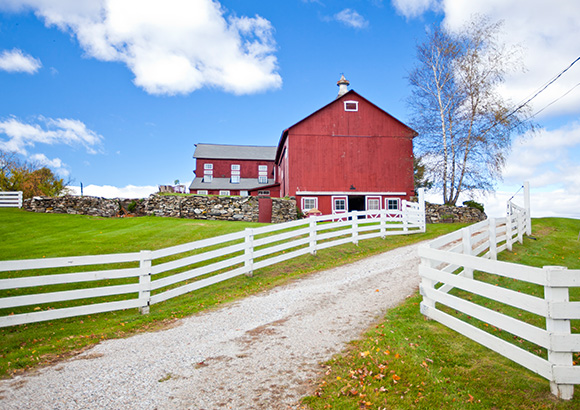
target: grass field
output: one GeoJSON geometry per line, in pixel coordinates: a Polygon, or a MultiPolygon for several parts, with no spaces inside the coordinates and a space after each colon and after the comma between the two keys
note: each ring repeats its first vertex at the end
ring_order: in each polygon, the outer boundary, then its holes
{"type": "MultiPolygon", "coordinates": [[[[310,409],[560,409],[580,409],[580,393],[577,388],[575,399],[569,402],[557,400],[550,392],[549,381],[433,321],[427,320],[419,313],[420,297],[418,293],[400,306],[389,311],[383,320],[371,329],[359,340],[352,342],[347,352],[337,356],[321,368],[321,378],[316,383],[316,392],[302,401],[310,409]]],[[[561,265],[573,269],[580,269],[580,220],[550,218],[533,220],[533,239],[525,238],[523,245],[515,245],[512,252],[503,251],[499,256],[501,260],[534,266],[561,265]]],[[[523,287],[522,292],[543,292],[543,289],[530,289],[524,284],[511,285],[523,287]]],[[[571,300],[580,300],[579,287],[571,291],[571,300]]],[[[580,321],[572,321],[572,331],[580,334],[580,321]]],[[[535,354],[546,355],[533,345],[524,343],[535,354]]],[[[521,319],[532,322],[534,318],[523,313],[521,319]]],[[[575,362],[580,364],[580,354],[574,354],[575,362]]],[[[505,330],[504,337],[514,340],[505,330]]],[[[501,309],[501,305],[488,307],[501,309]]]]}
{"type": "MultiPolygon", "coordinates": [[[[432,238],[459,228],[459,223],[428,226],[427,233],[361,241],[358,246],[349,244],[320,251],[316,256],[307,255],[276,265],[256,271],[252,277],[241,276],[152,306],[150,315],[139,315],[136,309],[43,322],[0,329],[0,377],[7,377],[69,357],[105,339],[124,337],[140,332],[159,329],[170,325],[176,319],[270,288],[306,274],[350,262],[397,247],[432,238]]],[[[75,215],[30,213],[16,209],[0,209],[0,260],[4,260],[130,252],[147,249],[153,250],[229,233],[261,225],[241,222],[201,221],[153,217],[110,219],[75,215]]]]}

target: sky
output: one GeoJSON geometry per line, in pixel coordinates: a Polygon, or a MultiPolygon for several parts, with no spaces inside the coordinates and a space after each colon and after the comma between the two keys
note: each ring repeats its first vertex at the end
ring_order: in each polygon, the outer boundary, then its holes
{"type": "MultiPolygon", "coordinates": [[[[82,182],[85,195],[142,198],[177,180],[188,186],[194,176],[194,143],[205,143],[276,146],[282,131],[333,100],[338,93],[337,81],[343,73],[354,90],[403,122],[409,122],[408,98],[411,92],[406,77],[415,65],[416,45],[423,41],[430,26],[441,23],[451,30],[458,30],[476,14],[487,15],[492,21],[504,21],[504,41],[520,50],[525,69],[510,73],[499,92],[514,103],[526,101],[580,57],[580,3],[576,0],[357,0],[291,0],[266,2],[251,0],[0,0],[0,149],[18,152],[24,159],[48,166],[78,190],[82,182]]],[[[580,218],[580,62],[576,63],[531,101],[537,127],[535,133],[516,136],[496,193],[486,196],[476,193],[474,199],[485,204],[488,216],[502,216],[506,200],[516,194],[516,201],[522,202],[520,188],[525,180],[531,182],[532,216],[562,216],[580,218]]],[[[441,194],[429,191],[428,200],[441,203],[441,194]]]]}

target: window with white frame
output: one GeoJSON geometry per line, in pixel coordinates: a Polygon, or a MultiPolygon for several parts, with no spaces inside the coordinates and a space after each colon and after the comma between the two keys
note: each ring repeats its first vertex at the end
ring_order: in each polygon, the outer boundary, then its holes
{"type": "Polygon", "coordinates": [[[219,193],[219,195],[229,196],[230,195],[230,191],[228,190],[220,190],[219,193]]]}
{"type": "Polygon", "coordinates": [[[245,197],[249,196],[249,192],[246,190],[241,190],[240,192],[240,196],[245,197]]]}
{"type": "Polygon", "coordinates": [[[268,196],[270,195],[270,191],[268,190],[259,190],[258,193],[258,195],[268,196]]]}
{"type": "Polygon", "coordinates": [[[211,163],[208,163],[204,164],[204,174],[203,181],[204,183],[208,183],[212,182],[213,178],[213,164],[211,163]]]}
{"type": "Polygon", "coordinates": [[[386,209],[389,210],[399,210],[400,206],[400,199],[398,198],[387,198],[386,201],[386,209]]]}
{"type": "Polygon", "coordinates": [[[232,164],[231,167],[231,171],[237,171],[239,172],[241,168],[239,164],[232,164]]]}
{"type": "Polygon", "coordinates": [[[202,195],[208,195],[208,190],[197,190],[197,194],[202,195]]]}
{"type": "Polygon", "coordinates": [[[358,111],[358,101],[344,101],[344,110],[347,111],[358,111]]]}
{"type": "Polygon", "coordinates": [[[268,182],[268,177],[267,175],[268,169],[267,165],[259,165],[258,168],[258,183],[263,184],[268,182]]]}
{"type": "Polygon", "coordinates": [[[316,197],[303,197],[302,200],[302,209],[303,211],[307,211],[311,209],[318,208],[318,198],[316,197]]]}
{"type": "Polygon", "coordinates": [[[238,175],[232,175],[230,179],[230,182],[236,184],[236,183],[240,183],[240,176],[238,175]]]}
{"type": "Polygon", "coordinates": [[[367,204],[367,210],[380,210],[380,199],[376,199],[372,198],[374,199],[368,199],[367,204]]]}
{"type": "Polygon", "coordinates": [[[240,168],[241,168],[239,164],[231,164],[231,175],[230,182],[236,184],[236,183],[240,183],[240,168]]]}
{"type": "Polygon", "coordinates": [[[338,198],[334,199],[334,211],[346,211],[346,200],[343,198],[338,198]]]}

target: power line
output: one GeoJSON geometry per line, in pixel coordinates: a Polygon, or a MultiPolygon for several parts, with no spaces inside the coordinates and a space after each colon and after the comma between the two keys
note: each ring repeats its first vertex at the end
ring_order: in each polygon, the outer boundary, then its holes
{"type": "Polygon", "coordinates": [[[580,83],[577,83],[577,84],[565,93],[551,102],[535,113],[529,118],[534,117],[543,111],[550,106],[564,97],[572,91],[577,87],[580,86],[580,83]]]}

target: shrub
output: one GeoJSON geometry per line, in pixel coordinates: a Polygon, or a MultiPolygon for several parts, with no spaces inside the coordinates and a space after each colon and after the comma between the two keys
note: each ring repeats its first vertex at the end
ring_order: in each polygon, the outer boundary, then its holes
{"type": "Polygon", "coordinates": [[[137,205],[136,201],[133,200],[133,201],[128,204],[127,209],[129,213],[133,213],[137,205]]]}
{"type": "Polygon", "coordinates": [[[484,212],[484,205],[475,201],[471,200],[469,200],[463,202],[463,205],[468,207],[477,209],[481,211],[482,212],[484,212]]]}

